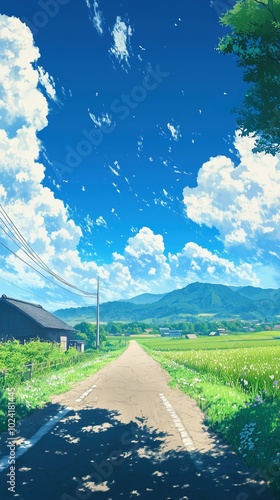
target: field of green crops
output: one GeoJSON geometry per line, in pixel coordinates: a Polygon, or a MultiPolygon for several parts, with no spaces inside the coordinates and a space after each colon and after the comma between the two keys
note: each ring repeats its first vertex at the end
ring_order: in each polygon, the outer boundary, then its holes
{"type": "MultiPolygon", "coordinates": [[[[218,337],[201,336],[196,339],[176,338],[169,338],[148,336],[144,339],[141,339],[141,343],[151,349],[167,351],[174,350],[188,350],[215,349],[244,348],[242,347],[271,346],[280,345],[280,332],[266,331],[255,333],[236,333],[218,337]]],[[[139,339],[139,336],[133,336],[135,340],[139,339]]]]}
{"type": "Polygon", "coordinates": [[[237,334],[219,337],[203,337],[191,340],[183,339],[157,338],[138,339],[139,344],[151,354],[171,375],[171,385],[175,386],[195,399],[204,412],[208,424],[224,437],[249,465],[257,468],[269,483],[276,494],[276,498],[280,498],[280,340],[275,332],[262,332],[251,334],[237,334]]]}

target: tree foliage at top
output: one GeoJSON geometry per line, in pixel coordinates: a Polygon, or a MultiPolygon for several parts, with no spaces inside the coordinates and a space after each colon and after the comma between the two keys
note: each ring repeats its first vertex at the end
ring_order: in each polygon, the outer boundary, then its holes
{"type": "Polygon", "coordinates": [[[266,152],[274,155],[280,152],[280,0],[238,0],[234,7],[223,15],[220,20],[221,24],[232,29],[231,33],[223,37],[219,42],[218,49],[222,54],[235,54],[238,58],[237,63],[239,67],[245,68],[244,81],[250,85],[243,101],[241,109],[235,110],[238,114],[237,123],[242,135],[246,136],[250,135],[256,138],[254,152],[266,152]]]}
{"type": "MultiPolygon", "coordinates": [[[[86,347],[93,348],[96,346],[96,325],[86,322],[83,321],[78,324],[74,325],[74,329],[78,331],[78,333],[74,333],[73,336],[74,337],[81,340],[85,340],[86,344],[86,347]]],[[[106,334],[103,325],[100,325],[100,342],[106,340],[106,334]]]]}

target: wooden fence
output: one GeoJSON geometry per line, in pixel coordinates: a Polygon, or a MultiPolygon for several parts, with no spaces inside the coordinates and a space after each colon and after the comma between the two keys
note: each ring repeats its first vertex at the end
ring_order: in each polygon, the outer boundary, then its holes
{"type": "Polygon", "coordinates": [[[0,387],[3,388],[21,383],[32,379],[33,377],[45,372],[52,371],[56,370],[64,366],[70,366],[74,364],[82,361],[90,357],[91,353],[82,353],[77,356],[67,357],[57,360],[50,360],[45,362],[37,363],[32,363],[24,365],[19,368],[10,368],[0,371],[0,387]]]}

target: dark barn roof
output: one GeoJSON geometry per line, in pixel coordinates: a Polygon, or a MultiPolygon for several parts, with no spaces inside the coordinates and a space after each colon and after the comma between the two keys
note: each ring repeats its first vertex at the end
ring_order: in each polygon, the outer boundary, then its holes
{"type": "Polygon", "coordinates": [[[15,308],[21,312],[26,316],[35,322],[39,325],[45,328],[52,329],[68,331],[76,331],[72,327],[67,324],[49,312],[44,309],[41,305],[27,302],[21,300],[10,298],[5,295],[1,295],[0,302],[3,302],[15,308]]]}

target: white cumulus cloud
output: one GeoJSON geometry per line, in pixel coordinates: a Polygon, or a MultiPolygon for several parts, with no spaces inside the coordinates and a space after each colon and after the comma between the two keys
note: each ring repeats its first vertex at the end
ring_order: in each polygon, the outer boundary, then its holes
{"type": "MultiPolygon", "coordinates": [[[[48,266],[68,280],[83,288],[87,289],[89,282],[89,274],[96,276],[97,268],[95,262],[84,263],[76,250],[82,236],[82,231],[69,216],[68,210],[62,201],[56,198],[53,192],[42,184],[45,174],[45,167],[39,160],[41,144],[37,136],[38,131],[47,126],[48,104],[47,100],[40,91],[39,84],[44,82],[50,97],[55,100],[55,89],[47,86],[51,84],[51,79],[43,69],[34,69],[40,55],[38,50],[34,45],[31,31],[18,19],[0,15],[0,44],[1,54],[0,77],[0,180],[0,200],[6,212],[27,240],[48,266]]],[[[32,287],[36,281],[38,287],[46,286],[46,294],[51,296],[57,288],[41,278],[12,254],[2,249],[2,273],[16,284],[26,287],[32,287]]],[[[32,264],[22,250],[18,249],[2,231],[1,239],[20,257],[32,264]]]]}
{"type": "MultiPolygon", "coordinates": [[[[235,264],[189,242],[178,254],[166,255],[163,236],[146,227],[135,230],[133,236],[129,238],[122,251],[112,251],[112,262],[101,265],[92,260],[86,260],[80,248],[83,236],[82,228],[70,217],[68,208],[49,188],[44,186],[45,167],[39,160],[42,145],[36,134],[48,125],[48,98],[42,94],[40,82],[44,81],[48,96],[53,100],[56,96],[52,80],[44,69],[38,71],[37,62],[40,56],[39,51],[34,45],[31,31],[18,19],[0,15],[0,48],[1,52],[0,73],[0,203],[26,239],[49,267],[68,281],[86,291],[95,292],[97,273],[100,277],[102,285],[101,300],[112,300],[149,291],[158,293],[187,285],[194,278],[203,281],[232,279],[237,284],[241,283],[252,284],[257,283],[254,273],[250,265],[242,262],[235,264]]],[[[47,303],[57,307],[77,306],[78,297],[73,298],[38,275],[31,269],[2,247],[0,258],[1,266],[1,277],[19,286],[45,295],[47,303]]],[[[272,216],[273,202],[277,204],[279,199],[275,183],[275,177],[278,166],[273,158],[266,158],[270,162],[271,176],[263,180],[257,177],[257,189],[251,178],[253,169],[251,165],[252,155],[242,142],[240,148],[243,163],[234,175],[234,168],[226,162],[228,170],[227,178],[238,192],[243,194],[241,178],[245,179],[245,197],[256,198],[261,186],[267,198],[266,209],[263,197],[262,206],[272,216]],[[251,179],[251,191],[249,191],[249,179],[251,179]]],[[[107,221],[100,215],[95,221],[88,216],[83,221],[86,234],[97,232],[99,226],[107,227],[107,221]]],[[[1,230],[0,239],[20,257],[28,259],[1,230]]],[[[269,237],[274,237],[277,213],[275,213],[263,231],[269,237]]],[[[222,200],[222,189],[216,181],[215,187],[222,200]]],[[[256,171],[264,172],[257,160],[254,164],[256,171]]],[[[113,168],[117,173],[121,168],[116,160],[113,168]]],[[[203,215],[202,211],[197,213],[197,220],[202,221],[203,215]]],[[[217,169],[222,171],[224,164],[221,160],[217,169]]],[[[236,229],[247,231],[247,226],[242,225],[236,229]]],[[[213,194],[212,203],[218,203],[213,194]]],[[[166,189],[163,194],[169,196],[166,189]]],[[[30,299],[29,295],[21,298],[30,299]]]]}
{"type": "MultiPolygon", "coordinates": [[[[248,285],[259,286],[260,282],[253,265],[246,262],[235,262],[210,251],[193,242],[187,242],[181,251],[174,254],[170,253],[166,254],[164,240],[162,234],[155,234],[149,227],[142,227],[133,237],[129,238],[123,252],[113,252],[114,264],[118,263],[118,272],[123,269],[128,278],[127,285],[127,296],[136,294],[151,291],[158,293],[183,287],[190,283],[197,281],[242,286],[248,285]]],[[[113,277],[116,269],[112,270],[112,265],[107,265],[106,269],[111,276],[110,286],[114,282],[113,277]]]]}
{"type": "Polygon", "coordinates": [[[165,247],[162,235],[156,234],[148,227],[142,227],[135,236],[129,238],[127,243],[128,243],[124,250],[125,261],[131,270],[131,273],[134,279],[140,283],[146,280],[151,275],[157,288],[170,277],[170,267],[167,261],[167,258],[164,253],[165,247]]]}
{"type": "Polygon", "coordinates": [[[221,257],[205,248],[193,242],[188,242],[184,247],[182,251],[169,256],[172,272],[176,276],[187,279],[190,282],[199,281],[215,283],[221,283],[227,285],[231,285],[236,284],[241,285],[245,285],[249,284],[257,286],[260,284],[257,276],[252,265],[246,262],[236,263],[228,259],[221,257]]]}
{"type": "Polygon", "coordinates": [[[197,187],[193,188],[185,187],[184,192],[184,202],[186,206],[186,215],[196,223],[217,228],[223,241],[226,246],[235,245],[242,245],[251,247],[257,244],[262,245],[264,241],[278,241],[280,236],[280,158],[267,154],[253,154],[254,140],[247,137],[243,138],[237,133],[235,141],[235,146],[239,153],[239,161],[236,167],[229,158],[222,156],[215,157],[204,163],[199,171],[197,181],[197,187]]]}

